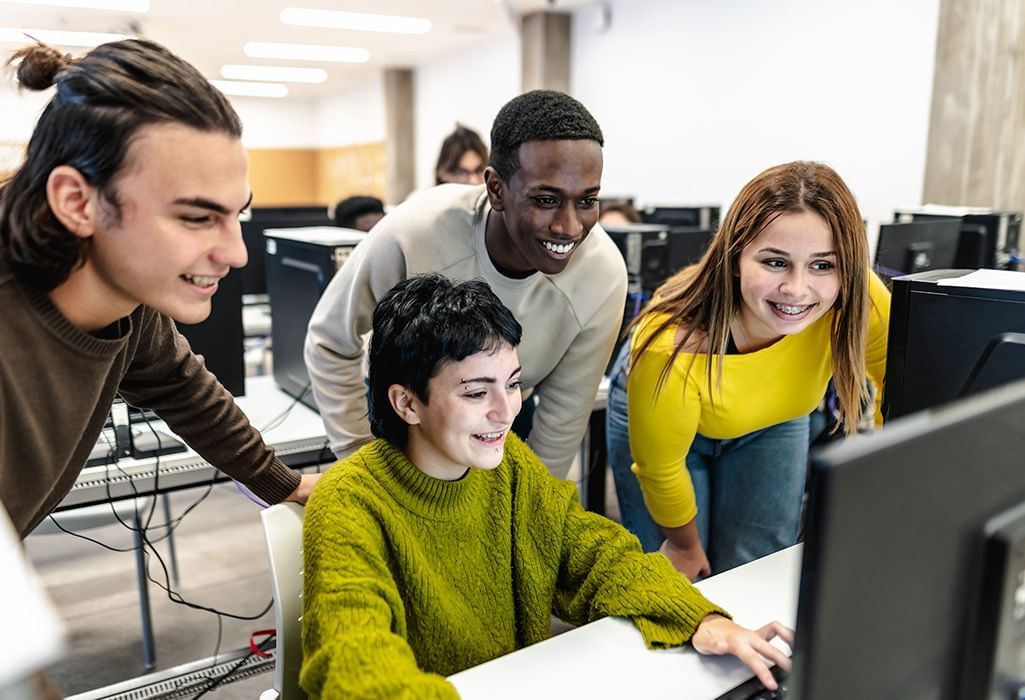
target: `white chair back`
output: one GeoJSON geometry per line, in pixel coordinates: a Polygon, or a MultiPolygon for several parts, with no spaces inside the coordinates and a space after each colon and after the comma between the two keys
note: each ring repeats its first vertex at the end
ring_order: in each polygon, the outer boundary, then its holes
{"type": "Polygon", "coordinates": [[[280,700],[306,700],[306,695],[299,686],[299,676],[302,660],[300,629],[302,613],[303,571],[302,533],[304,514],[304,508],[296,503],[278,503],[260,512],[268,551],[273,588],[276,630],[276,656],[274,685],[280,700]]]}

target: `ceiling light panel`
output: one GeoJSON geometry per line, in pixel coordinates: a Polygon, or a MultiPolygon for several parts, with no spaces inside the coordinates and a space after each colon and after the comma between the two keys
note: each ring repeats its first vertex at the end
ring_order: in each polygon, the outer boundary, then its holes
{"type": "Polygon", "coordinates": [[[0,27],[0,43],[27,44],[37,41],[58,46],[69,47],[94,47],[104,43],[132,38],[128,35],[109,33],[64,31],[26,28],[0,27]]]}
{"type": "Polygon", "coordinates": [[[325,70],[318,68],[311,68],[228,64],[223,66],[220,71],[222,77],[233,80],[243,80],[304,83],[322,83],[326,81],[328,76],[325,70]]]}
{"type": "Polygon", "coordinates": [[[369,61],[369,51],[363,48],[302,44],[295,44],[264,42],[247,42],[243,49],[245,55],[254,58],[303,60],[326,62],[363,63],[369,61]]]}
{"type": "Polygon", "coordinates": [[[284,98],[288,93],[288,86],[282,83],[264,82],[255,82],[224,80],[211,80],[210,83],[226,95],[257,97],[284,98]]]}
{"type": "Polygon", "coordinates": [[[85,9],[106,10],[140,13],[147,13],[150,8],[150,0],[0,0],[0,2],[45,7],[59,7],[85,9]]]}
{"type": "Polygon", "coordinates": [[[422,18],[301,8],[287,8],[280,13],[280,19],[282,23],[291,25],[390,33],[409,34],[424,34],[431,30],[431,20],[422,18]]]}

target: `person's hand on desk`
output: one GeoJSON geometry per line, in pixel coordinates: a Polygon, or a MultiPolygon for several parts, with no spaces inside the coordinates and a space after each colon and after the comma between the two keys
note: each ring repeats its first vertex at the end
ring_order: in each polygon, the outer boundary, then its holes
{"type": "Polygon", "coordinates": [[[312,491],[321,475],[320,473],[315,473],[311,474],[302,474],[299,486],[284,500],[305,505],[312,491]]]}
{"type": "Polygon", "coordinates": [[[695,519],[683,526],[674,528],[662,528],[666,537],[659,550],[672,564],[675,568],[686,576],[692,582],[711,573],[710,563],[701,543],[695,519]]]}
{"type": "Polygon", "coordinates": [[[791,660],[783,651],[769,643],[773,638],[778,637],[788,645],[793,646],[793,630],[778,622],[774,621],[756,630],[749,630],[718,614],[710,614],[701,621],[691,639],[691,643],[695,650],[702,654],[709,655],[732,654],[750,668],[768,690],[777,690],[777,684],[766,664],[766,660],[788,671],[791,667],[791,660]]]}

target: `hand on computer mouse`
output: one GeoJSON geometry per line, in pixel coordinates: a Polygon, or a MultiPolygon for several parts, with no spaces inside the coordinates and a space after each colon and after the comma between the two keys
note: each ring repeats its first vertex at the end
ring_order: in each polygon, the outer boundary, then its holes
{"type": "Polygon", "coordinates": [[[710,614],[702,620],[691,639],[691,644],[699,653],[709,655],[733,654],[752,670],[766,688],[773,690],[777,689],[777,683],[771,673],[766,661],[773,663],[788,671],[791,666],[790,658],[781,650],[769,642],[777,636],[788,645],[793,646],[793,630],[775,620],[756,630],[749,630],[718,614],[710,614]]]}

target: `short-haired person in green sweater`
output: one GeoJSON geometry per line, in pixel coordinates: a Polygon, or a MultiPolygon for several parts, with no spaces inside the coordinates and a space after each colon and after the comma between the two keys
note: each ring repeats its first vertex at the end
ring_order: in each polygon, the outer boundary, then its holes
{"type": "Polygon", "coordinates": [[[509,430],[521,404],[517,350],[522,327],[483,281],[455,283],[437,275],[407,278],[385,295],[374,312],[369,371],[372,429],[378,438],[330,468],[309,499],[304,528],[305,580],[301,685],[314,698],[454,698],[458,692],[443,677],[549,637],[551,614],[576,625],[611,615],[630,617],[652,649],[691,643],[701,654],[735,654],[774,689],[764,658],[788,668],[789,659],[768,641],[777,636],[790,644],[793,632],[775,621],[754,632],[737,625],[679,574],[661,554],[643,554],[637,539],[618,524],[581,508],[574,484],[553,478],[538,457],[509,430]]]}

